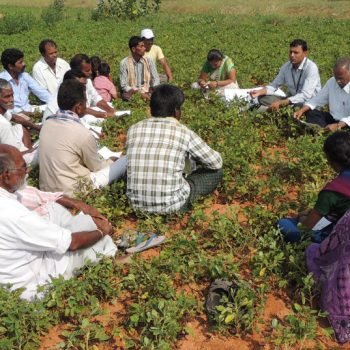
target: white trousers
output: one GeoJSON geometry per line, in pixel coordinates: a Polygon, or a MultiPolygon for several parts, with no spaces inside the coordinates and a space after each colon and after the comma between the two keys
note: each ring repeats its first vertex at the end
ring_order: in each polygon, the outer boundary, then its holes
{"type": "Polygon", "coordinates": [[[127,157],[123,156],[109,166],[106,167],[96,172],[93,172],[89,175],[92,181],[95,188],[98,189],[106,186],[114,181],[121,179],[125,175],[127,168],[127,157]]]}

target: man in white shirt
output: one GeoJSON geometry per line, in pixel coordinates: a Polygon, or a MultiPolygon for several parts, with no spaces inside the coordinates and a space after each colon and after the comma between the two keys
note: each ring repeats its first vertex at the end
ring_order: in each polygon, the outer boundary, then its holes
{"type": "Polygon", "coordinates": [[[282,66],[277,76],[274,81],[264,88],[251,91],[250,93],[253,98],[258,97],[260,105],[265,106],[264,110],[270,111],[277,110],[283,106],[292,105],[301,105],[314,96],[321,90],[321,85],[319,73],[317,65],[307,57],[308,55],[308,47],[306,41],[299,39],[295,39],[290,44],[289,56],[290,60],[282,66]],[[289,97],[282,97],[274,95],[275,91],[282,85],[286,85],[288,89],[289,97]]]}
{"type": "MultiPolygon", "coordinates": [[[[10,112],[13,108],[14,99],[12,87],[11,87],[10,83],[5,80],[0,78],[0,144],[6,144],[14,146],[20,151],[21,151],[27,163],[33,165],[37,164],[37,149],[32,147],[30,135],[26,127],[25,127],[19,123],[12,125],[11,121],[20,122],[21,117],[11,114],[10,112]]],[[[26,122],[24,119],[22,122],[26,122]]]]}
{"type": "Polygon", "coordinates": [[[32,74],[34,79],[44,88],[49,91],[52,95],[56,94],[59,86],[63,79],[64,74],[70,69],[70,65],[64,60],[58,57],[58,52],[56,43],[50,39],[45,39],[40,42],[39,46],[39,50],[42,56],[34,65],[32,74]]]}
{"type": "Polygon", "coordinates": [[[173,78],[172,72],[164,55],[162,50],[159,46],[154,44],[154,34],[152,30],[146,28],[141,31],[141,38],[143,39],[146,50],[145,53],[145,57],[151,57],[155,63],[159,62],[162,66],[165,74],[159,74],[160,82],[161,83],[172,82],[173,78]]]}
{"type": "Polygon", "coordinates": [[[305,113],[306,117],[306,122],[318,125],[328,131],[333,131],[350,126],[350,58],[340,58],[336,63],[333,69],[333,77],[329,79],[320,92],[306,103],[301,109],[294,113],[294,117],[298,119],[305,113]],[[321,111],[315,108],[324,106],[328,104],[329,112],[321,111]]]}
{"type": "Polygon", "coordinates": [[[32,300],[37,294],[37,287],[50,282],[51,277],[56,278],[60,275],[67,279],[72,277],[78,268],[82,267],[87,259],[94,262],[98,261],[99,255],[114,256],[117,249],[111,238],[112,228],[108,221],[94,221],[90,215],[82,215],[78,221],[73,220],[64,227],[56,224],[28,209],[19,202],[15,192],[25,183],[25,179],[28,169],[22,156],[16,148],[8,145],[0,145],[0,280],[2,284],[11,284],[13,289],[26,288],[21,297],[32,300]]]}

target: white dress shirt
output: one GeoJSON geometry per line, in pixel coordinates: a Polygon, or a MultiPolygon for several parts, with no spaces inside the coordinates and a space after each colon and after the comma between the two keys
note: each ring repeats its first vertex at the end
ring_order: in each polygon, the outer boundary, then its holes
{"type": "Polygon", "coordinates": [[[4,115],[0,114],[0,144],[7,144],[16,147],[20,151],[24,151],[28,149],[25,147],[22,140],[23,136],[23,129],[22,125],[18,124],[12,125],[10,121],[12,119],[12,115],[8,110],[4,115]]]}
{"type": "Polygon", "coordinates": [[[289,61],[282,66],[274,81],[267,86],[267,94],[273,95],[275,90],[276,90],[282,85],[286,85],[289,91],[290,98],[288,98],[292,104],[302,104],[317,94],[321,89],[321,85],[319,73],[317,65],[312,61],[305,57],[304,59],[297,69],[294,69],[292,63],[289,61]]]}
{"type": "Polygon", "coordinates": [[[328,104],[329,108],[329,112],[335,120],[344,122],[350,127],[350,82],[343,88],[338,85],[334,77],[331,77],[327,82],[320,92],[314,97],[305,104],[313,110],[317,107],[321,107],[328,104]]]}
{"type": "Polygon", "coordinates": [[[33,71],[32,73],[33,77],[41,86],[47,90],[53,95],[57,92],[59,86],[63,80],[64,74],[70,69],[70,65],[64,60],[60,58],[57,58],[55,71],[50,67],[42,56],[35,64],[33,67],[33,71]]]}

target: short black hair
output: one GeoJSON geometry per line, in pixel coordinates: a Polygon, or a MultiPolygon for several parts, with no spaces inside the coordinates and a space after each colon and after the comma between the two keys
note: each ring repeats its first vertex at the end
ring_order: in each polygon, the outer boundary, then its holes
{"type": "Polygon", "coordinates": [[[340,166],[343,170],[346,169],[350,169],[350,133],[343,131],[338,131],[328,136],[324,143],[323,149],[329,161],[335,163],[340,166]]]}
{"type": "Polygon", "coordinates": [[[222,60],[224,57],[223,53],[220,50],[216,49],[212,49],[208,52],[207,57],[207,61],[209,62],[218,60],[222,60]]]}
{"type": "Polygon", "coordinates": [[[143,39],[139,36],[132,36],[129,40],[129,47],[130,51],[133,47],[135,47],[141,42],[143,42],[143,39]]]}
{"type": "Polygon", "coordinates": [[[151,112],[152,117],[162,117],[175,116],[175,112],[179,109],[184,102],[184,95],[182,91],[178,88],[174,86],[167,84],[163,84],[154,88],[154,90],[151,96],[150,104],[151,112]]]}
{"type": "Polygon", "coordinates": [[[308,51],[308,46],[306,41],[302,39],[295,39],[290,43],[290,47],[294,47],[301,46],[303,51],[308,51]]]}
{"type": "Polygon", "coordinates": [[[98,71],[99,75],[100,75],[108,77],[110,73],[110,66],[105,62],[101,62],[98,67],[98,71]]]}
{"type": "Polygon", "coordinates": [[[70,79],[82,78],[86,78],[85,74],[80,70],[76,69],[71,69],[66,72],[63,78],[63,81],[70,79]]]}
{"type": "Polygon", "coordinates": [[[9,64],[15,65],[15,63],[19,60],[24,57],[24,53],[18,49],[14,48],[8,48],[10,49],[5,49],[2,53],[1,58],[1,62],[4,68],[7,70],[9,66],[9,64]]]}
{"type": "Polygon", "coordinates": [[[81,102],[86,101],[86,89],[85,85],[74,79],[70,79],[63,81],[59,88],[57,98],[58,105],[60,109],[67,110],[71,110],[77,103],[81,102]]]}
{"type": "Polygon", "coordinates": [[[45,50],[46,45],[52,46],[56,48],[57,48],[57,44],[51,39],[45,39],[41,41],[39,45],[39,52],[43,55],[45,54],[46,48],[45,50]]]}
{"type": "Polygon", "coordinates": [[[70,65],[71,69],[80,69],[83,62],[90,64],[91,62],[90,58],[85,54],[77,54],[71,58],[70,65]]]}

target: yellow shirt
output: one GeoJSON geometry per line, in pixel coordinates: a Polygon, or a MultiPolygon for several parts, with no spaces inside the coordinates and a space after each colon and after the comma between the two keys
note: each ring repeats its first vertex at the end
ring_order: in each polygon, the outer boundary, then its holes
{"type": "Polygon", "coordinates": [[[160,60],[164,58],[165,57],[162,50],[159,46],[153,44],[150,51],[148,53],[146,50],[145,55],[145,57],[150,57],[155,63],[160,60]]]}

